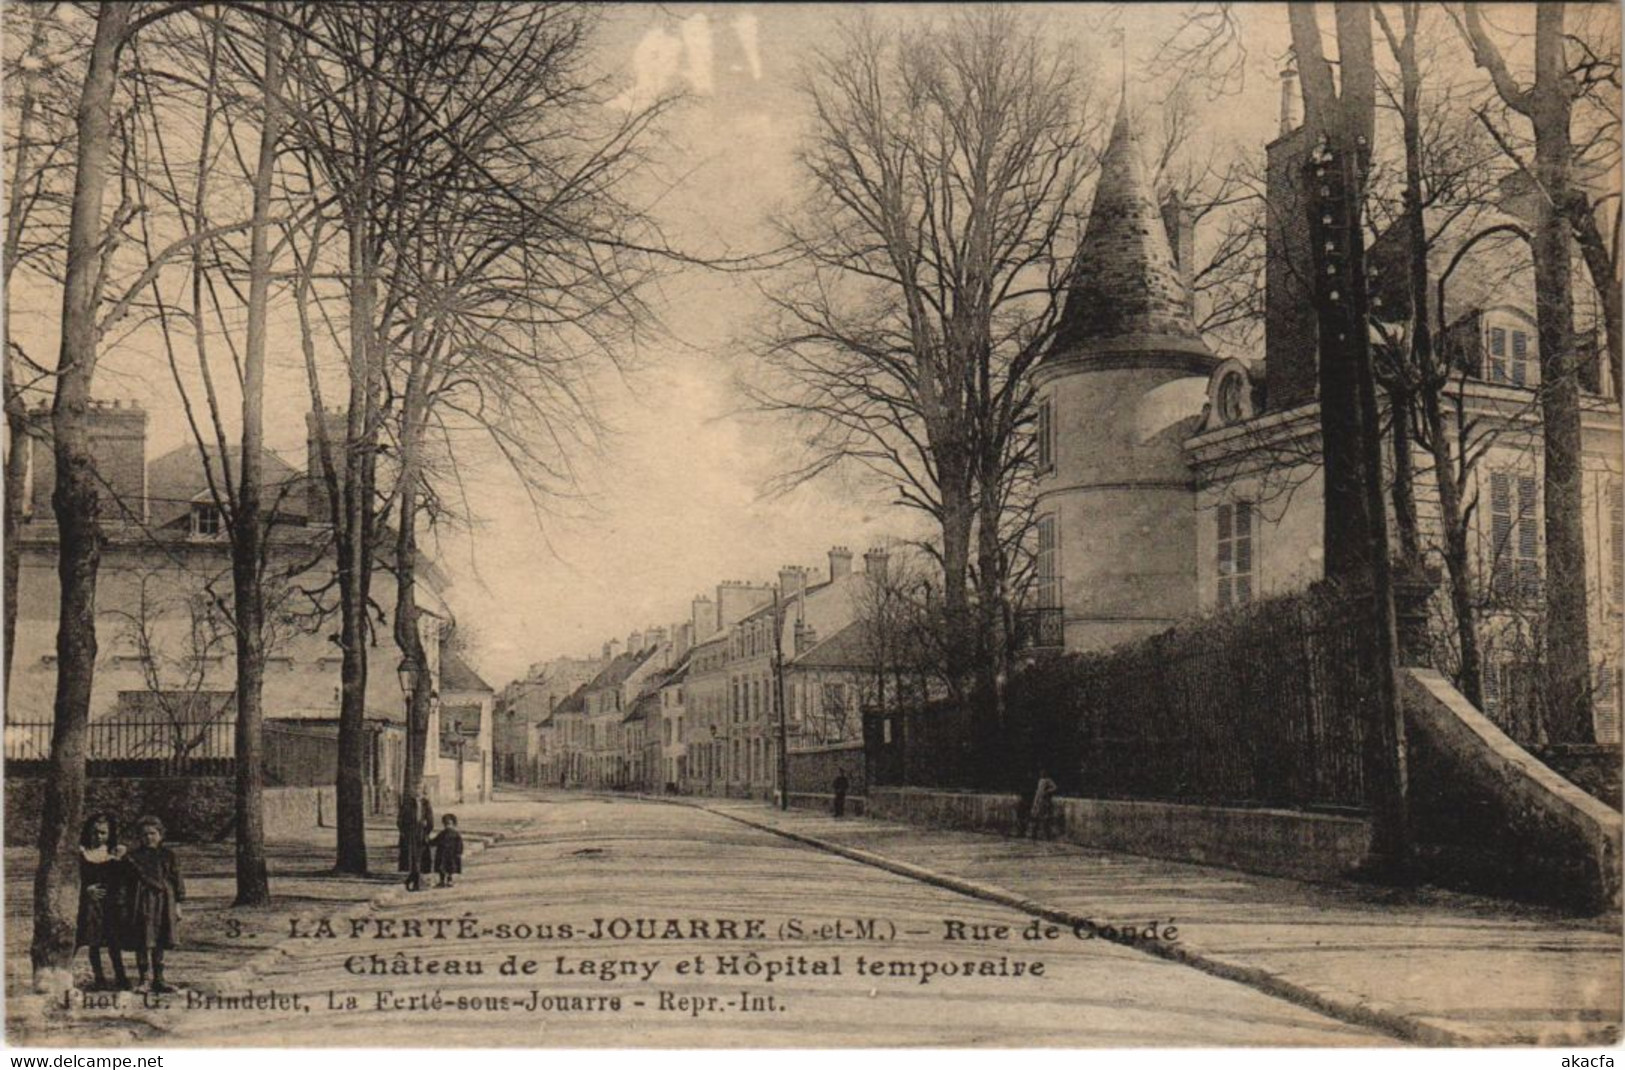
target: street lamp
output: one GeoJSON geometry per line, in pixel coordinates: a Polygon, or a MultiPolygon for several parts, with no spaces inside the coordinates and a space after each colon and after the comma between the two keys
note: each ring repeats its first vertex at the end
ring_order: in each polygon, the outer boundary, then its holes
{"type": "Polygon", "coordinates": [[[421,668],[410,656],[404,656],[397,666],[397,675],[406,701],[410,705],[418,685],[421,668]]]}

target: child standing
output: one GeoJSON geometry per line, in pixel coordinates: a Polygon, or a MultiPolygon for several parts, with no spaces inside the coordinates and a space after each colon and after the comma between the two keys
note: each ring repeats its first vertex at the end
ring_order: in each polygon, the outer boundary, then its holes
{"type": "Polygon", "coordinates": [[[181,914],[179,903],[185,899],[185,887],[173,852],[162,845],[165,829],[158,817],[146,816],[140,819],[137,828],[140,845],[126,856],[132,870],[129,918],[130,936],[136,947],[138,970],[144,983],[151,964],[151,992],[162,993],[175,991],[164,980],[164,951],[175,946],[181,914]]]}
{"type": "Polygon", "coordinates": [[[109,988],[104,972],[101,951],[104,947],[109,951],[114,973],[114,987],[121,991],[131,989],[121,952],[120,930],[125,924],[129,869],[125,862],[125,849],[117,843],[116,825],[109,814],[97,813],[91,815],[82,828],[80,840],[80,894],[76,928],[76,947],[88,947],[96,991],[109,988]]]}
{"type": "Polygon", "coordinates": [[[442,887],[453,886],[454,876],[460,873],[463,844],[457,825],[456,815],[448,813],[443,816],[443,829],[428,841],[435,849],[434,869],[437,875],[437,884],[442,887]]]}

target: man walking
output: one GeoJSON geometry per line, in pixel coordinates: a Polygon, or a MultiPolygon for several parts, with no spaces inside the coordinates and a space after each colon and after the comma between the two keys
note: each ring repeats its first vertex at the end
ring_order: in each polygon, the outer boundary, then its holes
{"type": "Polygon", "coordinates": [[[1046,770],[1041,770],[1034,791],[1031,817],[1029,823],[1029,831],[1033,840],[1053,838],[1054,797],[1058,789],[1054,781],[1050,779],[1046,770]]]}
{"type": "Polygon", "coordinates": [[[428,839],[434,832],[434,820],[432,808],[426,790],[421,789],[416,793],[404,794],[398,816],[398,869],[407,873],[406,886],[409,891],[421,890],[429,850],[428,839]]]}
{"type": "Polygon", "coordinates": [[[849,788],[849,782],[845,770],[840,769],[833,781],[833,816],[837,818],[843,817],[849,788]]]}

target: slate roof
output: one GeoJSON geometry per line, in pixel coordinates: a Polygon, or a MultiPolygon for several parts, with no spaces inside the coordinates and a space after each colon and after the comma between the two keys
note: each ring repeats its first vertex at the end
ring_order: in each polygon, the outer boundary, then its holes
{"type": "Polygon", "coordinates": [[[585,713],[585,696],[589,683],[582,683],[554,707],[553,715],[568,713],[585,713]]]}
{"type": "Polygon", "coordinates": [[[491,686],[469,665],[455,651],[443,650],[441,655],[440,676],[440,685],[442,692],[493,692],[491,686]]]}
{"type": "Polygon", "coordinates": [[[1217,361],[1194,327],[1192,297],[1179,272],[1125,93],[1105,152],[1087,228],[1076,255],[1073,280],[1054,342],[1044,360],[1051,362],[1081,360],[1126,353],[1180,354],[1217,361]]]}
{"type": "Polygon", "coordinates": [[[623,719],[622,723],[643,722],[658,718],[660,705],[658,689],[643,692],[634,703],[623,719]]]}
{"type": "Polygon", "coordinates": [[[620,686],[656,649],[652,647],[641,651],[619,654],[585,686],[586,693],[620,686]]]}
{"type": "MultiPolygon", "coordinates": [[[[155,458],[147,465],[147,491],[149,526],[155,529],[189,524],[193,500],[209,495],[210,487],[197,447],[189,442],[155,458]]],[[[262,450],[264,501],[267,509],[274,504],[281,516],[304,518],[305,498],[299,491],[303,486],[304,475],[272,451],[262,450]]],[[[233,446],[225,452],[234,481],[241,471],[241,448],[233,446]]],[[[210,466],[217,481],[223,479],[218,447],[209,449],[210,466]]]]}
{"type": "Polygon", "coordinates": [[[868,649],[863,632],[863,622],[854,621],[789,661],[791,668],[859,669],[872,667],[873,661],[872,655],[868,649]]]}

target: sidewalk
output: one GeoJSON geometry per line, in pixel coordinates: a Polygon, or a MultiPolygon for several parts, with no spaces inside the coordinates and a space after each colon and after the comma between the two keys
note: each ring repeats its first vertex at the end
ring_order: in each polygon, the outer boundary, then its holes
{"type": "MultiPolygon", "coordinates": [[[[344,917],[406,893],[398,873],[395,825],[383,817],[369,817],[367,830],[369,878],[333,876],[336,830],[312,827],[298,834],[266,841],[273,901],[265,908],[231,909],[235,894],[234,843],[173,843],[187,886],[180,946],[166,955],[166,975],[185,988],[208,992],[229,990],[266,958],[282,954],[276,947],[290,914],[344,917]]],[[[114,1044],[151,1035],[157,1021],[140,1007],[139,997],[121,999],[118,1009],[64,1019],[57,1008],[46,1008],[44,997],[31,992],[29,946],[32,930],[31,901],[38,852],[32,847],[5,848],[6,1035],[14,1041],[25,1034],[32,1046],[71,1041],[74,1045],[114,1044]]],[[[506,796],[493,802],[455,805],[468,856],[522,828],[537,816],[533,803],[519,796],[506,796]]],[[[84,951],[76,959],[76,977],[90,972],[84,951]]],[[[133,981],[136,968],[133,953],[125,952],[125,962],[133,981]]]]}
{"type": "Polygon", "coordinates": [[[1168,945],[1134,945],[1356,1024],[1372,1026],[1413,1042],[1435,1045],[1612,1045],[1620,1040],[1622,939],[1617,919],[1576,919],[1538,908],[1428,889],[1412,891],[1346,884],[1321,884],[1249,875],[1238,871],[1094,851],[1067,844],[1039,843],[857,818],[838,820],[815,811],[779,811],[759,802],[688,797],[680,801],[864,861],[1070,925],[1083,918],[1144,928],[1153,918],[1178,925],[1178,940],[1168,945]]]}

